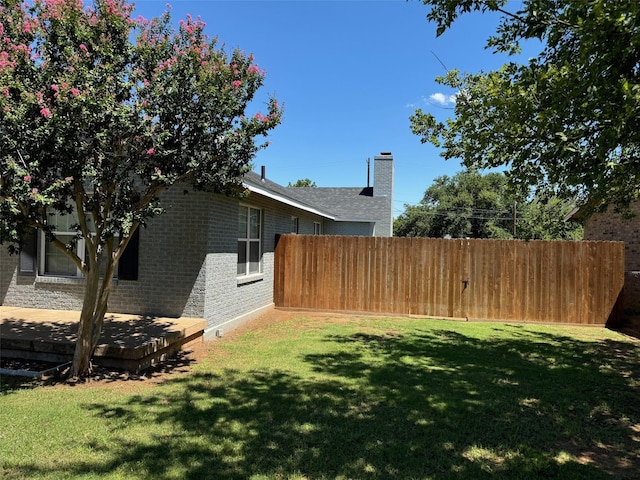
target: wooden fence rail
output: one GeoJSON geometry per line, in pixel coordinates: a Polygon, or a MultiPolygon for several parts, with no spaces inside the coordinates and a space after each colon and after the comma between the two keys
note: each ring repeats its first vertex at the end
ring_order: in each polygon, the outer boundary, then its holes
{"type": "Polygon", "coordinates": [[[621,302],[624,279],[624,244],[620,242],[585,242],[402,238],[284,235],[278,239],[275,253],[274,300],[277,307],[367,312],[438,317],[603,325],[619,323],[622,313],[621,302]]]}

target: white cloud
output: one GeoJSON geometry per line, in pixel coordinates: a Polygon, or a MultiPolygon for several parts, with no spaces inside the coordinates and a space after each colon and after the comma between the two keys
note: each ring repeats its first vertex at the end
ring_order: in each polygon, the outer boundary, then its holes
{"type": "Polygon", "coordinates": [[[441,106],[451,106],[455,105],[456,101],[456,95],[446,95],[442,93],[435,93],[429,96],[430,103],[431,102],[441,106]]]}
{"type": "Polygon", "coordinates": [[[461,92],[457,92],[451,95],[447,95],[439,92],[433,94],[429,96],[422,96],[419,100],[412,102],[406,104],[405,107],[414,109],[425,106],[436,106],[449,109],[455,106],[457,97],[462,94],[461,92]]]}

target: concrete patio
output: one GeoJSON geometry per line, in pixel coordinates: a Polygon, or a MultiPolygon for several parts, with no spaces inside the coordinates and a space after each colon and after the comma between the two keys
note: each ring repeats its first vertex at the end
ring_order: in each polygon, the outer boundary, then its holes
{"type": "MultiPolygon", "coordinates": [[[[206,321],[200,318],[171,318],[137,315],[115,314],[106,314],[102,335],[94,355],[94,363],[107,367],[138,372],[167,358],[191,342],[201,341],[206,321]]],[[[0,306],[0,358],[16,358],[61,364],[72,360],[75,344],[78,320],[81,312],[74,311],[48,310],[0,306]]]]}

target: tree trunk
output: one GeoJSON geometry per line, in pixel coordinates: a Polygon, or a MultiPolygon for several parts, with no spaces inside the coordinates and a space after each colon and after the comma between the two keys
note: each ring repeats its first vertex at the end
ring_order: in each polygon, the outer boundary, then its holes
{"type": "Polygon", "coordinates": [[[89,251],[89,265],[85,273],[85,286],[82,311],[80,317],[74,357],[68,376],[72,378],[86,376],[91,373],[92,366],[91,360],[101,335],[114,276],[119,259],[139,224],[135,223],[127,236],[121,240],[115,252],[113,248],[112,239],[108,240],[106,245],[94,246],[89,251]],[[107,264],[102,279],[100,277],[100,251],[106,246],[107,264]]]}
{"type": "Polygon", "coordinates": [[[93,327],[93,323],[96,301],[98,296],[99,280],[99,272],[95,269],[91,269],[86,273],[85,282],[83,304],[80,317],[75,350],[72,366],[69,376],[74,377],[84,376],[90,373],[91,369],[91,357],[93,349],[91,344],[93,327]]]}
{"type": "Polygon", "coordinates": [[[68,376],[72,378],[86,376],[91,373],[92,365],[91,360],[101,334],[105,315],[107,310],[107,303],[111,288],[114,269],[114,261],[110,263],[101,282],[99,268],[93,268],[88,271],[85,278],[85,287],[82,311],[81,312],[74,356],[71,369],[68,376]]]}

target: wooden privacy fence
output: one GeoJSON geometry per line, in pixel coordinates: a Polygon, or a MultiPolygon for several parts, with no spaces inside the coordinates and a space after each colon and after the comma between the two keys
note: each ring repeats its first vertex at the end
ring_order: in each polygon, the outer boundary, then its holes
{"type": "Polygon", "coordinates": [[[404,238],[283,235],[278,239],[275,251],[274,300],[277,307],[367,312],[454,318],[593,324],[617,323],[622,315],[621,302],[624,279],[624,244],[620,242],[588,242],[404,238]]]}

